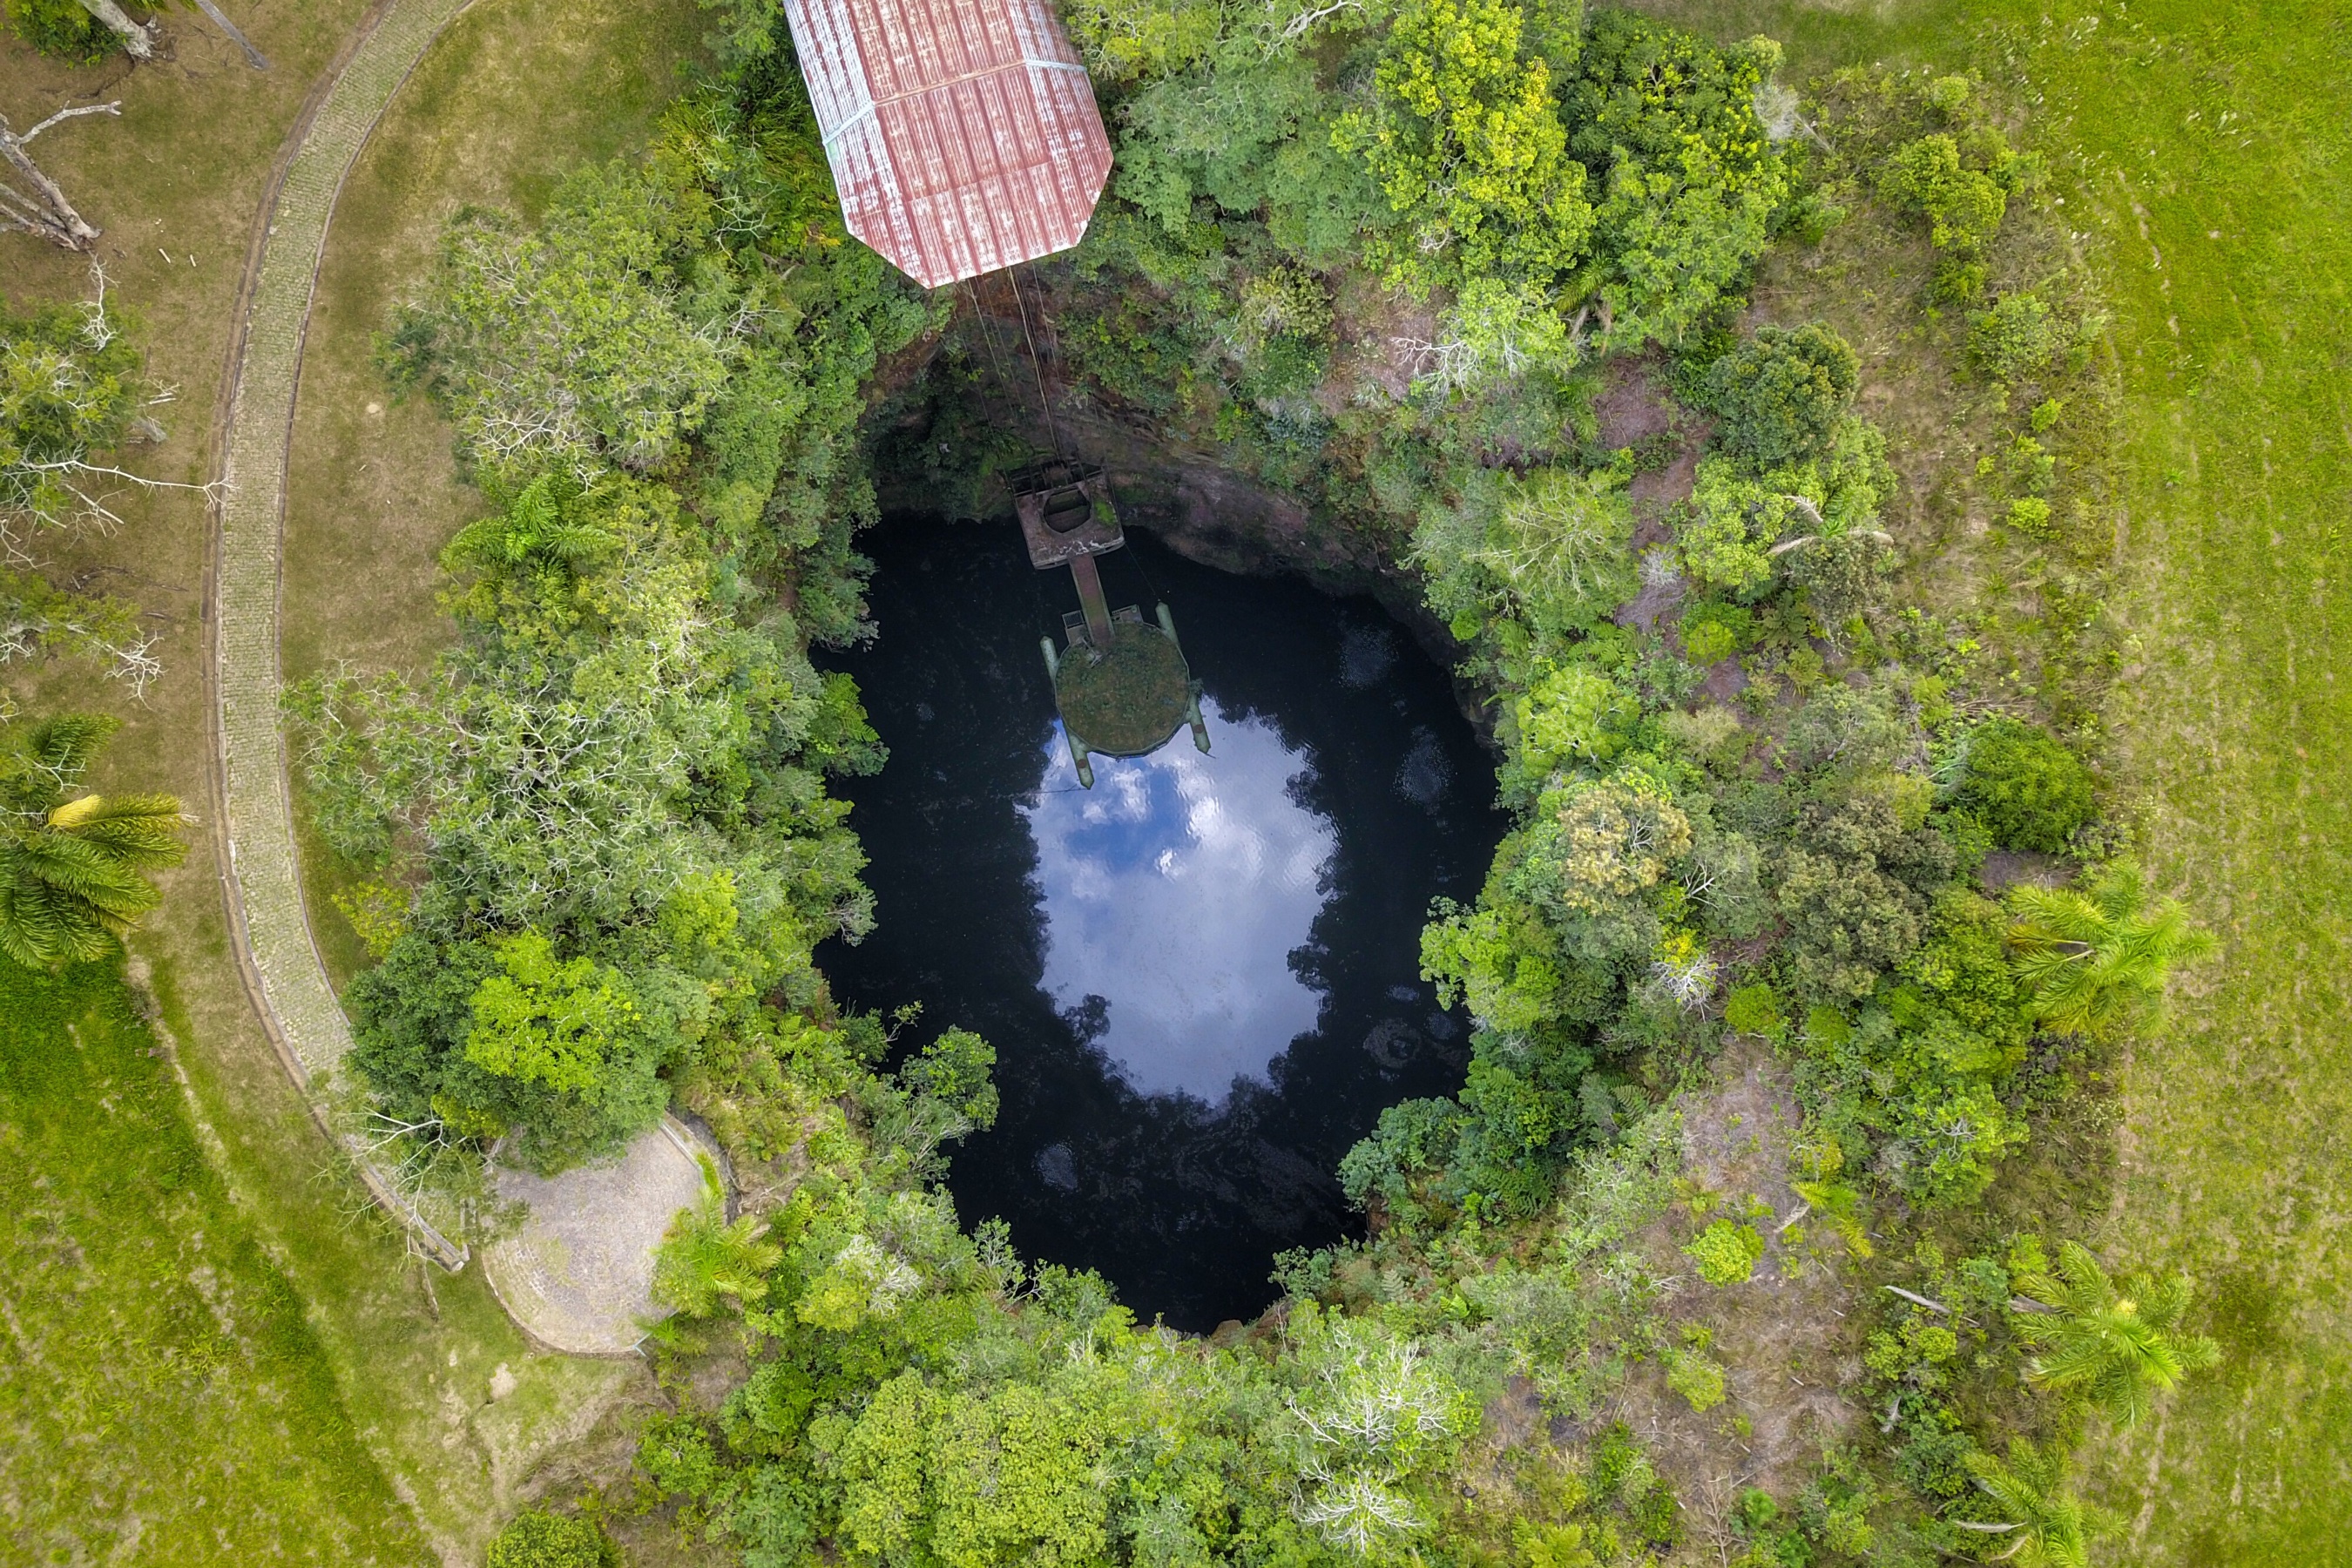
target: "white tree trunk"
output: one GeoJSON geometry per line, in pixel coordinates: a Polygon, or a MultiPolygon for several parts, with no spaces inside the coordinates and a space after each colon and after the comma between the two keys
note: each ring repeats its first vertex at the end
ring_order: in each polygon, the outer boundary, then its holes
{"type": "Polygon", "coordinates": [[[269,68],[268,61],[252,44],[242,32],[219,8],[214,0],[195,0],[196,5],[211,21],[233,40],[243,52],[252,68],[265,71],[269,68]]]}
{"type": "Polygon", "coordinates": [[[121,37],[128,53],[137,61],[152,60],[155,55],[155,36],[146,27],[131,20],[114,0],[79,0],[79,4],[94,16],[121,37]]]}
{"type": "Polygon", "coordinates": [[[16,230],[31,233],[68,250],[86,251],[101,232],[85,221],[70,204],[57,183],[37,166],[25,145],[61,121],[99,113],[120,115],[120,101],[58,111],[19,137],[12,132],[5,117],[0,117],[0,162],[5,162],[28,191],[0,177],[0,231],[16,230]]]}

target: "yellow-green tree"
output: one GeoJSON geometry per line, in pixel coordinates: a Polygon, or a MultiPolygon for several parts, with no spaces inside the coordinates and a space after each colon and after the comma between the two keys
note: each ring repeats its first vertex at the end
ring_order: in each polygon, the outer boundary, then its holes
{"type": "Polygon", "coordinates": [[[1339,145],[1362,152],[1407,228],[1380,257],[1394,279],[1416,289],[1505,273],[1546,289],[1573,269],[1583,256],[1594,224],[1583,167],[1567,154],[1567,135],[1556,109],[1550,68],[1528,47],[1523,9],[1499,0],[1415,0],[1396,17],[1375,73],[1373,106],[1342,117],[1333,133],[1339,145]]]}

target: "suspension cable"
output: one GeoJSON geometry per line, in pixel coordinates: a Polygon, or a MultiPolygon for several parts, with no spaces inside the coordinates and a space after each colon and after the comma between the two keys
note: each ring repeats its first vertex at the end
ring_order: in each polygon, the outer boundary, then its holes
{"type": "Polygon", "coordinates": [[[1048,430],[1053,458],[1059,459],[1062,456],[1057,426],[1052,414],[1042,366],[1034,338],[1031,331],[1024,297],[1018,282],[1018,268],[1007,269],[1006,279],[1014,293],[1039,392],[1041,405],[1048,430]]]}

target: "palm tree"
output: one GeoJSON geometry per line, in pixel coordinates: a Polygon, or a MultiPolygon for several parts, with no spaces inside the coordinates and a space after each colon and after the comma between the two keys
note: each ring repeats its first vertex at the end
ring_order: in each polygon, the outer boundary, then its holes
{"type": "Polygon", "coordinates": [[[27,967],[100,958],[161,896],[141,873],[179,862],[186,852],[178,832],[184,820],[176,798],[161,795],[68,797],[118,721],[78,714],[49,721],[16,734],[0,729],[0,952],[27,967]]]}
{"type": "Polygon", "coordinates": [[[2178,901],[2152,905],[2139,868],[2128,861],[2116,861],[2105,869],[2086,892],[2020,886],[2011,896],[2017,918],[2010,932],[2015,972],[2028,993],[2035,1018],[2057,1033],[2097,1033],[2151,1014],[2158,1005],[2171,964],[2204,955],[2215,946],[2211,936],[2192,927],[2178,901]]]}
{"type": "Polygon", "coordinates": [[[1978,1488],[1998,1504],[2007,1520],[2001,1523],[1951,1520],[1956,1528],[1993,1537],[1986,1547],[2002,1546],[1990,1560],[2012,1562],[2021,1568],[2087,1568],[2087,1542],[2105,1522],[2063,1488],[2063,1458],[2056,1448],[2045,1453],[2022,1438],[2012,1441],[2007,1463],[1980,1451],[1969,1453],[1965,1460],[1978,1488]]]}
{"type": "Polygon", "coordinates": [[[2081,1390],[2091,1402],[2126,1426],[2147,1415],[2157,1396],[2174,1388],[2186,1373],[2212,1367],[2220,1359],[2220,1347],[2211,1338],[2178,1332],[2189,1299],[2190,1283],[2184,1274],[2161,1281],[2137,1276],[2119,1293],[2091,1254],[2077,1242],[2062,1246],[2057,1274],[2027,1274],[2017,1282],[2022,1294],[2011,1302],[2020,1334],[2042,1351],[2028,1366],[2028,1378],[2044,1387],[2081,1390]]]}
{"type": "Polygon", "coordinates": [[[714,1163],[707,1154],[699,1156],[704,1171],[704,1187],[695,1206],[678,1212],[656,1254],[653,1296],[690,1318],[711,1317],[724,1296],[739,1310],[761,1303],[769,1290],[768,1274],[782,1260],[782,1248],[765,1239],[766,1223],[748,1214],[730,1224],[725,1217],[724,1192],[714,1163]]]}

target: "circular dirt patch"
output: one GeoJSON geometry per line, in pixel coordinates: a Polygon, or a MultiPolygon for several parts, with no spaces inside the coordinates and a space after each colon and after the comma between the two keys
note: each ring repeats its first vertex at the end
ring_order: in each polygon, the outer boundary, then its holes
{"type": "Polygon", "coordinates": [[[1116,755],[1138,755],[1156,749],[1187,721],[1190,696],[1187,667],[1174,642],[1154,626],[1122,621],[1114,623],[1112,646],[1107,654],[1082,643],[1060,658],[1055,682],[1056,698],[1066,722],[1090,749],[1116,755]]]}
{"type": "Polygon", "coordinates": [[[545,1178],[520,1170],[497,1168],[492,1178],[500,1198],[528,1205],[526,1223],[482,1249],[485,1272],[503,1305],[533,1337],[560,1351],[583,1354],[627,1353],[644,1335],[644,1323],[667,1314],[650,1299],[655,1250],[678,1211],[692,1206],[703,1190],[702,1151],[691,1131],[667,1116],[659,1125],[634,1141],[617,1159],[545,1178]]]}

